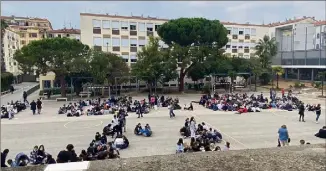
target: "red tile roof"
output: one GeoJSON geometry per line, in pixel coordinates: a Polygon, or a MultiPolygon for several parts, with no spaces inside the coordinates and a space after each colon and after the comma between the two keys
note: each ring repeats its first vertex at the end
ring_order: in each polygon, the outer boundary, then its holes
{"type": "Polygon", "coordinates": [[[55,30],[51,30],[47,33],[61,33],[76,34],[80,34],[80,29],[76,29],[72,28],[70,29],[64,28],[62,29],[55,30]]]}
{"type": "Polygon", "coordinates": [[[316,23],[315,21],[315,26],[326,25],[326,21],[317,21],[316,23]]]}
{"type": "Polygon", "coordinates": [[[40,21],[47,22],[49,23],[49,27],[52,29],[53,29],[52,26],[51,22],[47,19],[43,18],[31,17],[25,17],[9,16],[0,16],[0,19],[8,19],[6,20],[13,19],[28,20],[40,21]]]}

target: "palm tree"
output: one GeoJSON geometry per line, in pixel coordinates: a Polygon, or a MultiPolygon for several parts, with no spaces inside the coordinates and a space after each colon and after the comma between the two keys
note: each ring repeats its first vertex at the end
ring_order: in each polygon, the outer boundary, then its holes
{"type": "MultiPolygon", "coordinates": [[[[6,20],[1,19],[1,42],[3,42],[4,34],[5,34],[5,30],[8,26],[8,24],[4,21],[6,20]]],[[[3,48],[1,45],[0,49],[1,57],[0,61],[1,59],[1,72],[5,72],[6,71],[4,62],[4,58],[2,54],[3,54],[2,51],[3,53],[3,48]]]]}
{"type": "Polygon", "coordinates": [[[277,83],[276,88],[279,89],[279,83],[278,85],[279,81],[279,76],[283,75],[284,73],[284,69],[282,67],[278,66],[277,67],[273,67],[272,69],[274,74],[275,73],[277,77],[276,78],[277,83]]]}
{"type": "Polygon", "coordinates": [[[269,67],[271,63],[271,59],[275,56],[276,56],[277,52],[277,46],[275,36],[274,38],[270,38],[270,37],[266,35],[262,38],[264,39],[260,39],[255,48],[256,50],[256,54],[259,58],[263,69],[269,68],[269,67]]]}
{"type": "Polygon", "coordinates": [[[322,95],[323,97],[324,95],[324,90],[323,92],[324,88],[324,83],[326,76],[326,71],[322,72],[319,72],[317,76],[319,77],[321,81],[322,95]]]}

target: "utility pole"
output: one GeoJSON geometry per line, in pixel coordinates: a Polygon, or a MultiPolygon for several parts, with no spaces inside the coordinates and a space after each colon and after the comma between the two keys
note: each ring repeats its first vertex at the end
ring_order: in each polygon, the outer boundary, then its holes
{"type": "Polygon", "coordinates": [[[107,53],[108,51],[108,47],[109,43],[108,42],[106,43],[107,47],[107,53]]]}

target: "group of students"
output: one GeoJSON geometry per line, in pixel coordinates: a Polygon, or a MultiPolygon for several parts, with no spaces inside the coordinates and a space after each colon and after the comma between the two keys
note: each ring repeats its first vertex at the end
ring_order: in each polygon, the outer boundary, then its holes
{"type": "Polygon", "coordinates": [[[7,105],[2,105],[1,110],[1,119],[4,118],[6,118],[10,120],[14,118],[15,114],[17,114],[21,111],[25,110],[29,105],[27,101],[27,104],[25,101],[25,103],[20,101],[16,101],[16,102],[11,101],[10,103],[7,103],[7,105]]]}
{"type": "Polygon", "coordinates": [[[146,124],[144,128],[142,128],[141,123],[139,123],[135,126],[134,133],[136,135],[142,135],[146,137],[150,137],[152,135],[152,131],[150,126],[148,125],[150,124],[146,124]]]}
{"type": "MultiPolygon", "coordinates": [[[[218,146],[216,146],[216,143],[218,143],[222,142],[222,134],[217,131],[210,128],[203,122],[202,123],[197,125],[195,120],[194,117],[189,118],[191,119],[187,118],[184,125],[180,130],[180,134],[186,138],[191,137],[190,142],[190,144],[184,144],[183,140],[184,139],[180,138],[177,144],[177,148],[176,153],[186,152],[209,151],[217,151],[222,149],[218,146]]],[[[227,149],[226,150],[230,148],[230,143],[227,142],[226,145],[227,149]]]]}

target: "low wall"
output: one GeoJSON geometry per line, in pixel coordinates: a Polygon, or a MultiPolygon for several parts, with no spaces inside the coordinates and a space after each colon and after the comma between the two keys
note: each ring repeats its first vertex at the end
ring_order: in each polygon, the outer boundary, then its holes
{"type": "MultiPolygon", "coordinates": [[[[173,155],[155,156],[141,157],[121,159],[111,160],[95,161],[89,162],[87,171],[166,171],[199,171],[197,170],[206,171],[213,171],[217,170],[224,171],[240,171],[238,170],[247,171],[276,171],[280,170],[285,171],[306,171],[310,170],[317,171],[325,171],[326,169],[325,163],[326,163],[326,144],[317,144],[315,145],[293,146],[281,148],[252,149],[250,150],[239,150],[216,152],[207,152],[189,153],[173,155]]],[[[2,170],[6,171],[42,171],[46,168],[43,166],[33,166],[35,167],[13,168],[8,168],[2,170]]]]}
{"type": "Polygon", "coordinates": [[[29,95],[33,93],[39,89],[40,89],[40,85],[39,84],[31,88],[26,91],[27,95],[29,95]]]}

